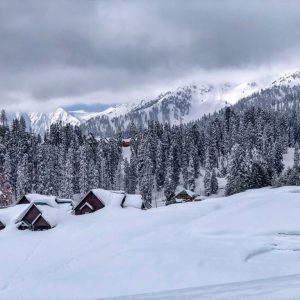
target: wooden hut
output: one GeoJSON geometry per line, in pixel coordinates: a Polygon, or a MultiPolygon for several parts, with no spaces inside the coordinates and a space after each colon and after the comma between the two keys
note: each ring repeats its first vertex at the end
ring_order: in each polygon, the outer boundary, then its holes
{"type": "Polygon", "coordinates": [[[192,201],[196,198],[197,194],[192,191],[185,189],[178,189],[175,194],[176,201],[177,200],[184,202],[188,202],[192,201]]]}
{"type": "Polygon", "coordinates": [[[34,203],[37,205],[47,205],[52,207],[56,207],[58,203],[57,199],[55,196],[51,196],[39,194],[34,194],[28,194],[24,195],[17,201],[16,205],[23,204],[27,204],[34,203]]]}
{"type": "Polygon", "coordinates": [[[122,191],[109,191],[102,189],[93,189],[87,193],[80,202],[76,205],[74,209],[74,213],[75,215],[79,215],[91,213],[103,208],[106,206],[117,206],[121,207],[122,203],[123,199],[124,201],[125,193],[122,191]]]}
{"type": "Polygon", "coordinates": [[[52,227],[48,221],[46,220],[42,214],[42,212],[37,206],[34,202],[17,218],[16,222],[18,225],[18,229],[22,230],[29,229],[34,231],[51,229],[52,227]]]}

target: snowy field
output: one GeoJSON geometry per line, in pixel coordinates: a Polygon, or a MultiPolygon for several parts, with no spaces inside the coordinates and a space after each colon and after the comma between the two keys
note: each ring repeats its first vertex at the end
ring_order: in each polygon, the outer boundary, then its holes
{"type": "Polygon", "coordinates": [[[64,211],[58,216],[56,228],[41,232],[18,231],[12,223],[0,232],[0,299],[99,299],[122,296],[120,299],[270,299],[296,299],[300,292],[300,265],[300,187],[284,187],[276,189],[267,188],[249,191],[226,198],[211,198],[200,202],[180,204],[143,211],[136,209],[106,208],[90,215],[74,216],[64,211]],[[143,296],[123,296],[148,293],[155,293],[143,296]]]}

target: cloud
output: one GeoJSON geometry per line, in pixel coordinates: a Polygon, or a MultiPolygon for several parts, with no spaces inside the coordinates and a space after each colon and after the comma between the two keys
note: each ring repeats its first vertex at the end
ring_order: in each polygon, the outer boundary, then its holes
{"type": "Polygon", "coordinates": [[[141,0],[73,1],[0,1],[0,104],[8,109],[31,110],[50,110],[58,106],[80,103],[117,103],[131,101],[173,86],[192,77],[201,80],[207,74],[222,74],[228,78],[234,69],[245,73],[256,70],[282,69],[299,66],[298,52],[300,48],[300,1],[243,1],[233,0],[229,1],[213,0],[202,1],[190,0],[160,0],[145,1],[141,0]]]}

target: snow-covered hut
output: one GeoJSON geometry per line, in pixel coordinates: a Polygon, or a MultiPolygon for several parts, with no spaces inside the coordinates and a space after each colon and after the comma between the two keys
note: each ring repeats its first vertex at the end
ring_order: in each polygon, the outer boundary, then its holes
{"type": "Polygon", "coordinates": [[[93,189],[87,193],[80,202],[76,205],[74,209],[74,213],[75,215],[79,215],[91,213],[103,208],[107,206],[110,206],[121,207],[123,201],[125,197],[125,192],[121,191],[110,191],[102,189],[93,189]]]}
{"type": "Polygon", "coordinates": [[[50,229],[53,227],[50,223],[45,217],[45,213],[42,209],[37,207],[36,203],[31,203],[28,207],[28,208],[23,211],[16,220],[15,222],[17,225],[18,229],[22,230],[29,229],[34,231],[39,230],[45,230],[50,229]]]}
{"type": "Polygon", "coordinates": [[[37,205],[46,205],[54,207],[56,207],[58,204],[57,200],[55,196],[50,196],[46,195],[36,194],[32,193],[34,194],[27,194],[21,197],[17,203],[16,204],[16,205],[23,204],[27,204],[34,203],[37,205]]]}
{"type": "Polygon", "coordinates": [[[180,187],[176,189],[175,196],[177,202],[177,200],[181,201],[186,202],[192,201],[196,198],[197,194],[194,192],[190,190],[180,187]]]}
{"type": "Polygon", "coordinates": [[[122,139],[121,146],[124,147],[129,147],[131,144],[131,139],[130,138],[128,139],[122,139]]]}

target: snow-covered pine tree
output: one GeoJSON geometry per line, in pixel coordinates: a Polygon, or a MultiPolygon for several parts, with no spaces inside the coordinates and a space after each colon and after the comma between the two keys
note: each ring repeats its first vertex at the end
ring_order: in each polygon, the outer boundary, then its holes
{"type": "Polygon", "coordinates": [[[211,194],[216,194],[218,191],[218,182],[216,174],[214,167],[211,174],[211,194]]]}
{"type": "Polygon", "coordinates": [[[80,194],[83,195],[87,192],[89,188],[88,175],[88,162],[86,145],[84,143],[80,148],[80,160],[79,179],[79,186],[80,194]]]}

